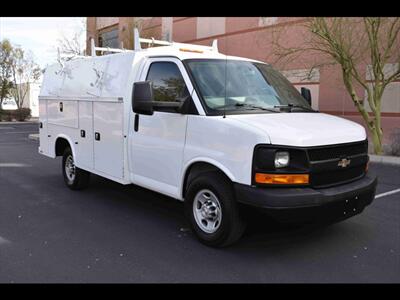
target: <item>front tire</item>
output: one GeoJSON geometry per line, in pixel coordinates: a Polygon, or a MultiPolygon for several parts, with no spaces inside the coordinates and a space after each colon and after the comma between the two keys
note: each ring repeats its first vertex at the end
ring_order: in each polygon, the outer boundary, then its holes
{"type": "Polygon", "coordinates": [[[75,190],[80,190],[85,188],[89,185],[90,177],[90,173],[75,166],[74,162],[74,158],[71,150],[68,146],[64,152],[62,162],[62,171],[65,183],[70,189],[75,190]]]}
{"type": "Polygon", "coordinates": [[[231,245],[240,239],[245,229],[245,223],[239,213],[238,205],[235,200],[231,182],[224,176],[216,172],[207,172],[194,179],[189,185],[185,199],[185,213],[196,236],[201,242],[209,246],[216,247],[223,247],[231,245]]]}

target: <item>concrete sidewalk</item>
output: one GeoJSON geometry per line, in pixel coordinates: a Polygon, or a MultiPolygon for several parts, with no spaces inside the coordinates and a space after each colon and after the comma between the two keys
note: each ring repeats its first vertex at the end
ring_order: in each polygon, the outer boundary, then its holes
{"type": "Polygon", "coordinates": [[[39,123],[38,119],[31,119],[27,121],[0,121],[0,125],[12,125],[29,124],[35,124],[39,123]]]}
{"type": "Polygon", "coordinates": [[[385,164],[400,165],[400,157],[393,156],[377,155],[369,154],[370,160],[372,162],[383,163],[385,164]]]}

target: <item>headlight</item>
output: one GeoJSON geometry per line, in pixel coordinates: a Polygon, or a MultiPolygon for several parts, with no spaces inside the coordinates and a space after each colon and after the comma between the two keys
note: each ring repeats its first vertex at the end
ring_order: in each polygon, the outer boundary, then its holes
{"type": "Polygon", "coordinates": [[[289,164],[290,159],[289,156],[289,152],[285,151],[280,151],[275,153],[275,158],[274,162],[275,168],[280,168],[287,167],[289,164]]]}

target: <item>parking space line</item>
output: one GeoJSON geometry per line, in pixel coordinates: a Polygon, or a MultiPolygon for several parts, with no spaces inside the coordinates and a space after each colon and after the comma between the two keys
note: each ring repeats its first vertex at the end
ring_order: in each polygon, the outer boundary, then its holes
{"type": "Polygon", "coordinates": [[[386,196],[394,194],[400,192],[400,188],[398,189],[387,192],[379,194],[375,196],[375,199],[386,196]]]}
{"type": "Polygon", "coordinates": [[[4,238],[3,239],[0,235],[0,245],[5,244],[9,244],[10,242],[10,241],[4,238]]]}
{"type": "Polygon", "coordinates": [[[31,167],[31,165],[20,163],[0,163],[0,167],[31,167]]]}
{"type": "Polygon", "coordinates": [[[17,132],[11,131],[9,132],[2,132],[2,134],[27,134],[38,133],[36,132],[29,131],[21,132],[17,132]]]}

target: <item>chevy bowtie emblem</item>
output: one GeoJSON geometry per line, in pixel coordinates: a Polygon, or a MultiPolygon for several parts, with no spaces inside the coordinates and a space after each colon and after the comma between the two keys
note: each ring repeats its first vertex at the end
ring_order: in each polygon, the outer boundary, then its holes
{"type": "Polygon", "coordinates": [[[346,158],[341,159],[338,163],[338,166],[344,168],[348,166],[350,164],[351,160],[346,158]]]}

